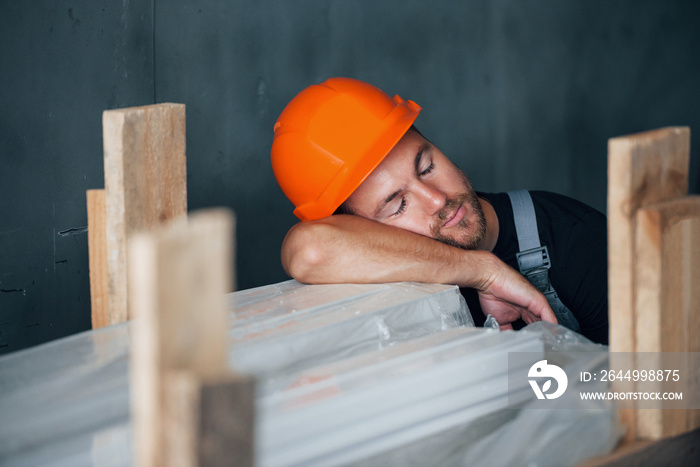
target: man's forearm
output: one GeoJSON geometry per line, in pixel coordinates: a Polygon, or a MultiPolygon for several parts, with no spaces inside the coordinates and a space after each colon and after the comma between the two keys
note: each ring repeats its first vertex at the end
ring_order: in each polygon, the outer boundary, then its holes
{"type": "Polygon", "coordinates": [[[545,298],[521,275],[490,253],[483,251],[463,250],[414,233],[355,216],[332,216],[324,219],[297,224],[292,228],[283,242],[282,263],[288,274],[301,282],[312,283],[373,283],[407,281],[442,283],[478,289],[483,313],[494,315],[503,328],[509,328],[511,323],[521,318],[527,323],[543,320],[556,323],[556,319],[545,298]]]}
{"type": "Polygon", "coordinates": [[[499,261],[489,253],[481,251],[466,251],[408,231],[355,216],[330,216],[318,221],[300,223],[292,228],[285,239],[282,249],[282,264],[289,275],[303,282],[312,283],[370,283],[408,281],[456,284],[462,287],[482,288],[494,261],[499,261]]]}

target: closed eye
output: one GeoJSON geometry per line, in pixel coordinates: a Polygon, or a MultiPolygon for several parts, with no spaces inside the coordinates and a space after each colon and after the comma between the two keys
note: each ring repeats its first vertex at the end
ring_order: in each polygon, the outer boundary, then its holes
{"type": "Polygon", "coordinates": [[[435,167],[435,166],[434,162],[430,162],[432,163],[424,170],[418,175],[423,176],[427,175],[432,172],[435,167]]]}
{"type": "Polygon", "coordinates": [[[432,146],[427,141],[422,144],[418,150],[414,159],[414,170],[418,177],[424,176],[430,173],[434,168],[434,162],[432,158],[432,146]],[[430,165],[426,168],[421,170],[425,163],[428,159],[430,161],[430,165]]]}
{"type": "Polygon", "coordinates": [[[392,215],[396,216],[400,215],[404,213],[406,209],[406,199],[405,197],[401,199],[401,203],[399,207],[395,213],[392,215]]]}

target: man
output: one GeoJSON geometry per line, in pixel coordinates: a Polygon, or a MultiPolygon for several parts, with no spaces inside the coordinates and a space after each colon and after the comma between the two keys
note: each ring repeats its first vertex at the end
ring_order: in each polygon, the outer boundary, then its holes
{"type": "Polygon", "coordinates": [[[590,208],[563,196],[539,192],[531,193],[539,235],[550,269],[544,273],[547,299],[516,270],[519,247],[509,195],[476,193],[466,175],[412,125],[422,109],[413,102],[390,96],[370,84],[347,78],[333,78],[304,90],[289,103],[276,122],[271,161],[278,183],[296,207],[294,212],[303,222],[292,227],[282,245],[282,264],[290,276],[307,283],[414,281],[459,284],[477,322],[487,314],[492,314],[504,330],[540,320],[557,322],[552,306],[567,326],[598,342],[607,343],[607,264],[605,216],[590,208]]]}

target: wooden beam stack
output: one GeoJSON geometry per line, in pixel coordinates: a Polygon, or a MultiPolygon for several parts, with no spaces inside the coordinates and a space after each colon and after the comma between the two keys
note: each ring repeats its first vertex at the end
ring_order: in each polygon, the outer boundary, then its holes
{"type": "Polygon", "coordinates": [[[226,210],[211,210],[191,215],[187,221],[182,220],[144,233],[134,234],[129,242],[129,306],[135,316],[131,350],[131,383],[132,415],[137,466],[206,466],[229,465],[252,466],[254,450],[253,433],[255,392],[252,378],[228,371],[227,331],[229,327],[226,294],[232,291],[233,216],[226,210]]]}
{"type": "MultiPolygon", "coordinates": [[[[658,356],[663,352],[700,352],[700,196],[688,196],[690,130],[685,127],[663,129],[610,139],[608,149],[608,207],[610,352],[619,352],[650,352],[658,356]]],[[[641,439],[656,439],[685,432],[700,425],[698,411],[690,410],[622,409],[621,416],[627,427],[626,442],[641,439]]]]}
{"type": "Polygon", "coordinates": [[[212,210],[187,217],[185,134],[185,106],[181,104],[160,104],[147,106],[104,111],[103,123],[105,189],[87,191],[91,295],[93,328],[124,322],[135,317],[131,355],[132,387],[132,413],[137,466],[253,465],[254,384],[252,378],[228,371],[226,333],[229,328],[226,295],[233,290],[233,214],[223,210],[212,210]]]}
{"type": "Polygon", "coordinates": [[[185,104],[162,104],[104,111],[103,116],[103,132],[105,189],[87,191],[91,294],[93,328],[126,321],[130,318],[127,306],[127,240],[135,232],[147,229],[176,218],[185,216],[187,212],[185,120],[185,104]]]}

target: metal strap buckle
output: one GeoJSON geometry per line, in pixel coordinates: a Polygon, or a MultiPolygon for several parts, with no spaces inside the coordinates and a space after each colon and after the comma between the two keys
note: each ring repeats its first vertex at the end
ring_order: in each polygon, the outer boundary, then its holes
{"type": "Polygon", "coordinates": [[[550,287],[548,271],[551,266],[549,254],[546,246],[539,247],[517,253],[516,257],[520,271],[537,289],[543,292],[548,291],[550,287]]]}

